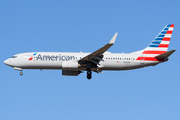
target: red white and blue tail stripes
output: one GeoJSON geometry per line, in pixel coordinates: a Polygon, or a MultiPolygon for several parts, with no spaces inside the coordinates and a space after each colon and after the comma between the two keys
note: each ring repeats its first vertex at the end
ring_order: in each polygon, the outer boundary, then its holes
{"type": "Polygon", "coordinates": [[[143,52],[142,54],[157,54],[155,55],[160,54],[167,52],[170,41],[172,35],[173,27],[174,29],[174,24],[169,24],[165,26],[165,27],[157,36],[151,43],[143,52]]]}
{"type": "Polygon", "coordinates": [[[136,59],[137,60],[152,61],[164,61],[162,60],[157,60],[156,57],[157,56],[159,55],[167,52],[169,45],[173,30],[174,26],[174,24],[169,24],[165,26],[165,27],[156,37],[147,48],[144,49],[141,56],[136,59]]]}

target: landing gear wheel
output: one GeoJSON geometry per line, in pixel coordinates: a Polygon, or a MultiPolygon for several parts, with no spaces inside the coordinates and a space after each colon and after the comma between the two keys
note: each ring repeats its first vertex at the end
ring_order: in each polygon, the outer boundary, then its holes
{"type": "Polygon", "coordinates": [[[91,76],[92,72],[91,69],[88,68],[87,71],[87,79],[91,79],[93,77],[91,76]]]}
{"type": "Polygon", "coordinates": [[[23,72],[20,72],[21,77],[23,74],[23,72]]]}
{"type": "Polygon", "coordinates": [[[87,77],[87,79],[91,79],[92,78],[91,74],[88,74],[87,77]]]}
{"type": "Polygon", "coordinates": [[[92,73],[90,69],[89,71],[88,69],[87,74],[90,74],[91,76],[92,73]]]}

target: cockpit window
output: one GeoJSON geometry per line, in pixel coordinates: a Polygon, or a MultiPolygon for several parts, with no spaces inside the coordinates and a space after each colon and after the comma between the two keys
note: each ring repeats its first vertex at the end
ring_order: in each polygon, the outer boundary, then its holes
{"type": "Polygon", "coordinates": [[[16,58],[18,56],[13,56],[10,58],[16,58]]]}

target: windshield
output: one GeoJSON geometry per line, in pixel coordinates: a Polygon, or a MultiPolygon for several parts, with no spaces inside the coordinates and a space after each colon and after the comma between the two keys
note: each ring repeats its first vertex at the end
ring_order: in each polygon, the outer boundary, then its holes
{"type": "Polygon", "coordinates": [[[18,56],[13,56],[10,58],[16,58],[18,56]]]}

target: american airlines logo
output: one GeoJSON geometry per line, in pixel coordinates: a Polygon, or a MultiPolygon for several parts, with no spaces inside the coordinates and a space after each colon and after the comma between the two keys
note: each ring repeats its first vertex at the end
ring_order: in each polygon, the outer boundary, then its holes
{"type": "Polygon", "coordinates": [[[32,54],[34,55],[29,58],[29,60],[33,60],[33,56],[35,56],[37,53],[32,54]]]}
{"type": "Polygon", "coordinates": [[[38,57],[37,55],[36,60],[48,61],[46,60],[51,61],[64,61],[75,60],[75,56],[62,55],[61,57],[61,54],[57,55],[44,55],[38,54],[38,57]]]}

